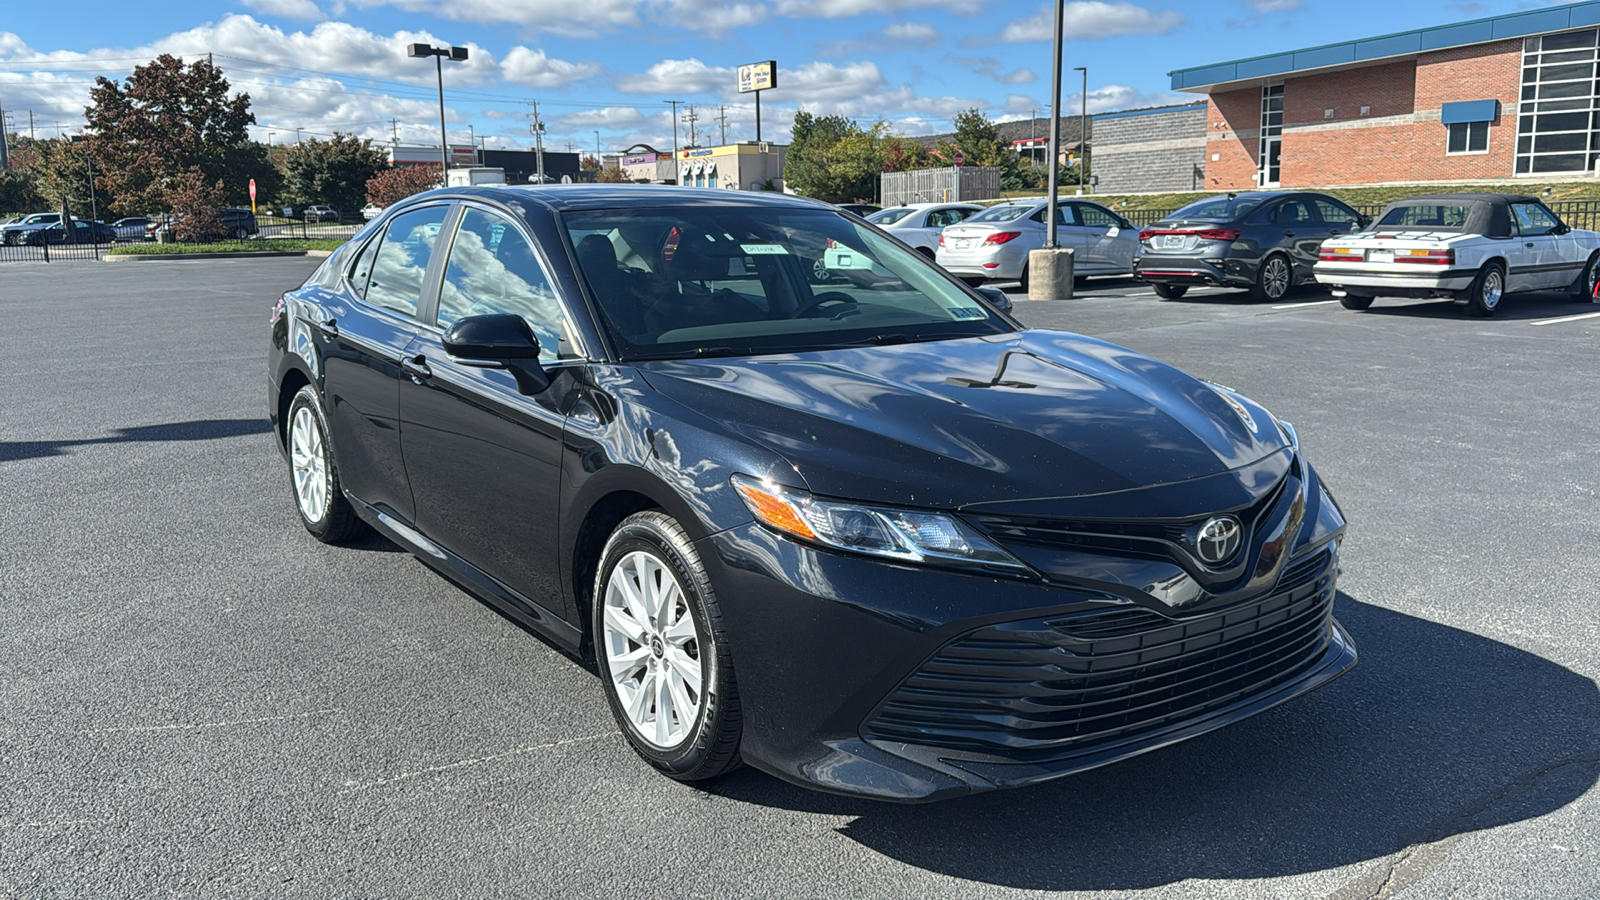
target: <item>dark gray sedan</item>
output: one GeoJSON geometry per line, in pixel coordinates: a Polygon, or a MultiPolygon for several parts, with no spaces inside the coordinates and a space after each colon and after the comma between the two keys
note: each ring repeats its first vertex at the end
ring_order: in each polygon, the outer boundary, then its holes
{"type": "Polygon", "coordinates": [[[1247,288],[1257,300],[1278,300],[1299,284],[1313,281],[1312,271],[1323,239],[1360,230],[1369,220],[1341,201],[1325,194],[1306,192],[1244,192],[1204,198],[1141,230],[1142,254],[1135,267],[1135,278],[1151,283],[1162,299],[1178,299],[1194,284],[1212,284],[1247,288]]]}

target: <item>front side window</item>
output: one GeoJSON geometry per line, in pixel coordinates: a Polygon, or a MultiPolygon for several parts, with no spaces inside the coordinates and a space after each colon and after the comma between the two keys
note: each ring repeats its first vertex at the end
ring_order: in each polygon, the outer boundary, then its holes
{"type": "Polygon", "coordinates": [[[892,208],[873,213],[866,217],[866,220],[880,226],[890,225],[900,222],[916,211],[910,208],[892,208]]]}
{"type": "Polygon", "coordinates": [[[1488,135],[1489,123],[1485,121],[1456,123],[1448,125],[1447,154],[1465,154],[1486,153],[1488,149],[1488,135]]]}
{"type": "Polygon", "coordinates": [[[1526,236],[1539,236],[1553,234],[1560,224],[1553,214],[1538,204],[1526,203],[1512,203],[1511,207],[1513,218],[1521,235],[1526,236]]]}
{"type": "Polygon", "coordinates": [[[1323,221],[1329,224],[1357,223],[1361,217],[1354,210],[1332,201],[1318,198],[1313,201],[1323,221]]]}
{"type": "Polygon", "coordinates": [[[770,207],[659,207],[568,212],[563,218],[581,272],[623,357],[634,360],[797,352],[855,345],[898,343],[1006,333],[1014,328],[916,252],[905,250],[873,229],[832,211],[770,207]]]}
{"type": "Polygon", "coordinates": [[[558,358],[561,338],[568,333],[565,317],[543,269],[527,239],[504,217],[471,207],[464,214],[451,248],[442,284],[437,319],[440,328],[447,329],[462,317],[492,314],[514,314],[524,318],[539,341],[541,362],[550,363],[558,358]]]}
{"type": "Polygon", "coordinates": [[[1103,228],[1120,227],[1121,223],[1113,214],[1097,206],[1083,205],[1078,207],[1079,215],[1084,225],[1093,228],[1103,228]]]}
{"type": "Polygon", "coordinates": [[[369,303],[414,318],[418,308],[424,278],[449,206],[439,205],[409,211],[394,217],[387,227],[373,262],[364,299],[369,303]]]}

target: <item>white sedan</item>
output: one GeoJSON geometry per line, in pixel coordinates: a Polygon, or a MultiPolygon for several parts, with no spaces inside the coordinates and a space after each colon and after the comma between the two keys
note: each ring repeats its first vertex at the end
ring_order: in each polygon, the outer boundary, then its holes
{"type": "Polygon", "coordinates": [[[1329,285],[1347,309],[1366,310],[1378,296],[1447,297],[1465,304],[1476,316],[1493,316],[1507,293],[1566,290],[1576,299],[1589,302],[1599,281],[1600,233],[1570,228],[1534,196],[1496,194],[1440,194],[1395,201],[1364,231],[1323,241],[1313,272],[1317,282],[1329,285]]]}
{"type": "Polygon", "coordinates": [[[955,224],[984,211],[985,207],[968,203],[918,203],[886,208],[865,217],[867,221],[883,229],[930,258],[935,256],[942,228],[955,224]]]}

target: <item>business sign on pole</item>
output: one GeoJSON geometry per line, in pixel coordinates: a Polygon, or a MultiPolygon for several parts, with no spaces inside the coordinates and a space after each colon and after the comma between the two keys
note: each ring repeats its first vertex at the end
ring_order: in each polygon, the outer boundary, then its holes
{"type": "Polygon", "coordinates": [[[741,93],[771,89],[777,87],[777,67],[775,59],[739,66],[737,70],[738,85],[737,90],[741,93]]]}

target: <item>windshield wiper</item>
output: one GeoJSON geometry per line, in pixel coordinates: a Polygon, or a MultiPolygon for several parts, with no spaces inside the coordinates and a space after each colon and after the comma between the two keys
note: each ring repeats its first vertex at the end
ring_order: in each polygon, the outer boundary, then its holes
{"type": "Polygon", "coordinates": [[[630,362],[641,361],[688,359],[748,355],[751,350],[728,347],[702,347],[654,353],[644,353],[628,354],[625,359],[630,362]]]}

